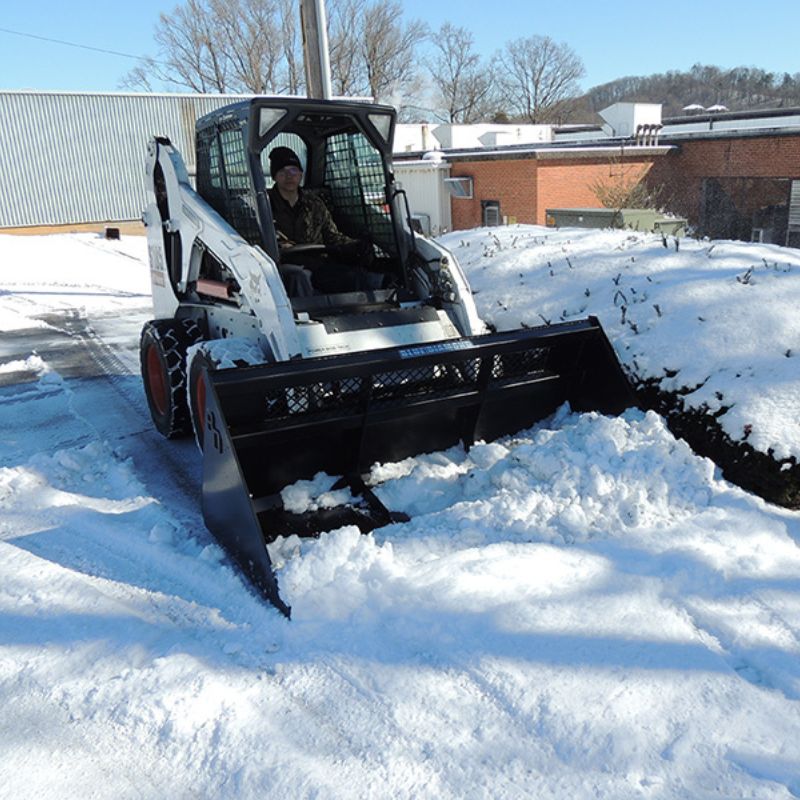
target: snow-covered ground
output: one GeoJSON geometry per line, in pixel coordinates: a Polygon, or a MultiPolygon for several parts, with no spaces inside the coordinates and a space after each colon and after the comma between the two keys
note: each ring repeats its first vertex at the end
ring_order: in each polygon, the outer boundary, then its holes
{"type": "MultiPolygon", "coordinates": [[[[193,443],[164,443],[151,429],[137,374],[137,332],[149,313],[145,241],[131,237],[117,243],[82,235],[0,239],[0,778],[1,798],[800,798],[800,513],[778,509],[720,480],[712,463],[697,457],[652,413],[632,411],[617,419],[561,410],[553,419],[506,440],[374,467],[385,504],[413,518],[365,537],[345,528],[308,542],[290,538],[272,546],[283,595],[294,611],[290,623],[254,595],[204,529],[198,502],[199,467],[193,443]]],[[[597,313],[626,365],[697,389],[696,402],[729,406],[725,428],[787,455],[798,455],[800,253],[771,246],[680,240],[680,248],[645,234],[515,228],[452,234],[446,240],[467,269],[483,315],[502,328],[597,313]]],[[[294,488],[297,497],[328,488],[321,480],[294,488]]]]}
{"type": "Polygon", "coordinates": [[[800,458],[800,313],[800,251],[772,245],[724,241],[703,241],[632,232],[569,229],[558,232],[526,225],[453,233],[442,239],[468,271],[481,315],[503,329],[573,319],[593,314],[599,317],[622,362],[639,378],[661,378],[664,390],[689,389],[685,399],[688,407],[707,407],[712,414],[726,408],[717,421],[734,441],[746,440],[760,452],[773,451],[776,459],[800,458]]]}

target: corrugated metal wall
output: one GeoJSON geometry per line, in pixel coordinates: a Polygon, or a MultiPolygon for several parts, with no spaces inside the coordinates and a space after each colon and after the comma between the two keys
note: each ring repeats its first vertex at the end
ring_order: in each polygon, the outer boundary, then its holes
{"type": "Polygon", "coordinates": [[[145,158],[147,140],[154,135],[167,135],[184,155],[190,175],[194,169],[194,124],[199,116],[241,98],[237,96],[203,95],[96,94],[0,91],[0,228],[135,219],[139,219],[145,203],[145,158]]]}

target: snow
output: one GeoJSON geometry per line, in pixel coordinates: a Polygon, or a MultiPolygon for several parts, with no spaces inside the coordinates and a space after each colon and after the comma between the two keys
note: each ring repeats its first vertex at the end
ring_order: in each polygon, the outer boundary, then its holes
{"type": "Polygon", "coordinates": [[[226,369],[238,366],[256,365],[265,363],[264,353],[255,341],[239,337],[229,337],[223,340],[217,340],[190,346],[187,353],[187,370],[191,369],[191,363],[198,351],[202,351],[219,369],[226,369]]]}
{"type": "MultiPolygon", "coordinates": [[[[544,423],[505,440],[374,466],[371,477],[384,504],[412,518],[364,536],[351,527],[328,532],[317,540],[281,539],[270,547],[291,623],[255,595],[204,527],[199,506],[199,461],[193,442],[164,442],[152,431],[138,377],[137,330],[149,316],[146,241],[77,236],[0,238],[0,632],[0,797],[14,798],[723,798],[800,797],[800,513],[776,508],[721,480],[715,467],[670,434],[660,416],[633,410],[615,419],[562,409],[544,423]],[[64,375],[63,339],[88,356],[76,375],[64,375]]],[[[751,424],[750,443],[797,455],[799,252],[767,245],[667,240],[647,234],[516,227],[450,234],[445,240],[468,271],[482,315],[502,328],[597,313],[627,369],[693,389],[691,402],[731,408],[721,419],[732,434],[751,424]]],[[[301,509],[323,501],[334,480],[322,475],[286,490],[301,509]]]]}
{"type": "Polygon", "coordinates": [[[598,316],[622,363],[639,379],[658,378],[664,390],[685,390],[687,406],[723,412],[717,420],[734,441],[744,440],[763,453],[772,450],[776,458],[800,457],[800,417],[797,413],[797,399],[800,394],[800,318],[795,311],[800,301],[800,251],[767,244],[668,238],[649,233],[568,229],[558,231],[528,226],[513,226],[508,228],[451,233],[442,239],[468,271],[480,314],[501,329],[575,319],[591,314],[598,316]]]}
{"type": "Polygon", "coordinates": [[[283,489],[281,493],[281,499],[284,507],[289,513],[300,514],[312,511],[346,505],[356,502],[349,489],[335,489],[334,485],[337,479],[319,472],[312,480],[301,480],[283,489]]]}

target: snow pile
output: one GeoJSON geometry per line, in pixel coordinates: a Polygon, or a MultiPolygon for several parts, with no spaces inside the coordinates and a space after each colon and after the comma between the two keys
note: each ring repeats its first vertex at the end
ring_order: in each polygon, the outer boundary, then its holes
{"type": "Polygon", "coordinates": [[[298,514],[350,504],[355,501],[349,489],[335,489],[334,486],[338,479],[328,476],[323,473],[319,473],[311,480],[302,480],[284,488],[281,493],[281,497],[285,510],[291,513],[298,514]]]}
{"type": "Polygon", "coordinates": [[[23,360],[13,360],[0,364],[0,374],[4,374],[22,372],[34,373],[38,376],[42,376],[51,371],[45,361],[35,353],[23,360]]]}
{"type": "Polygon", "coordinates": [[[800,251],[768,244],[664,238],[657,234],[610,230],[548,229],[533,225],[450,233],[442,239],[467,271],[481,315],[500,329],[559,322],[591,315],[598,316],[622,363],[638,380],[657,379],[663,389],[684,391],[689,408],[707,407],[734,441],[746,440],[757,450],[774,453],[776,458],[800,457],[800,415],[796,414],[800,389],[800,319],[795,311],[800,303],[800,251]]]}
{"type": "MultiPolygon", "coordinates": [[[[485,613],[490,607],[516,601],[520,586],[537,596],[554,580],[575,574],[575,548],[589,545],[661,555],[688,548],[696,557],[704,550],[728,578],[753,577],[760,572],[773,578],[789,578],[800,565],[800,552],[781,525],[774,529],[776,550],[738,560],[764,533],[751,533],[720,548],[727,531],[747,529],[717,507],[730,490],[716,479],[712,462],[695,457],[685,443],[673,439],[657,414],[632,411],[617,419],[592,414],[574,415],[562,413],[527,433],[475,448],[468,454],[455,449],[373,469],[372,479],[382,481],[376,491],[386,506],[413,516],[409,523],[386,527],[365,538],[348,528],[326,537],[319,543],[287,538],[271,546],[277,562],[286,564],[281,577],[297,618],[303,618],[305,603],[311,603],[318,615],[341,617],[365,606],[407,605],[412,599],[421,606],[458,611],[470,606],[477,590],[477,606],[485,613]],[[570,565],[559,578],[552,570],[552,557],[536,565],[538,548],[524,548],[528,543],[562,549],[570,565]],[[479,575],[495,558],[504,564],[498,574],[479,575]],[[286,549],[308,553],[302,559],[284,558],[286,549]],[[715,533],[709,538],[706,522],[712,520],[715,533]],[[525,551],[532,560],[518,562],[525,551]],[[499,576],[508,569],[508,581],[499,576]]],[[[701,574],[694,589],[701,590],[705,574],[701,574]]]]}
{"type": "Polygon", "coordinates": [[[478,445],[467,454],[457,449],[448,459],[442,454],[422,456],[412,462],[411,472],[391,481],[394,469],[404,470],[405,464],[376,467],[373,478],[382,482],[379,493],[386,504],[416,516],[436,510],[452,508],[454,503],[466,504],[484,536],[492,529],[501,541],[519,530],[528,531],[534,514],[537,536],[560,542],[588,539],[613,528],[626,535],[631,525],[672,520],[679,509],[690,504],[708,499],[705,490],[696,487],[709,477],[714,467],[710,462],[695,458],[686,444],[663,434],[663,421],[651,412],[632,430],[627,423],[630,415],[614,419],[588,413],[578,417],[556,416],[550,426],[495,443],[478,445]]]}

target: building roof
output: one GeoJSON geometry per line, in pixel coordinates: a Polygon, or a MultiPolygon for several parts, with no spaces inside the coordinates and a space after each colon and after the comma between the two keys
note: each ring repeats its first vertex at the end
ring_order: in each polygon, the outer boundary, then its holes
{"type": "MultiPolygon", "coordinates": [[[[620,155],[620,149],[626,157],[655,156],[662,156],[675,148],[671,145],[632,145],[628,139],[612,139],[606,138],[595,143],[577,142],[572,144],[564,142],[553,143],[495,146],[491,147],[462,149],[444,149],[439,151],[446,162],[528,159],[543,160],[591,158],[604,154],[620,155]]],[[[393,154],[394,162],[418,161],[421,157],[419,152],[393,154]]]]}
{"type": "MultiPolygon", "coordinates": [[[[620,152],[620,148],[624,148],[626,156],[661,156],[688,140],[800,135],[800,107],[686,115],[666,119],[658,133],[658,144],[633,144],[631,137],[614,137],[607,134],[601,125],[573,125],[554,129],[555,141],[551,143],[500,145],[477,148],[445,148],[439,151],[448,162],[508,159],[521,159],[590,158],[606,151],[620,152]]],[[[423,151],[394,153],[394,160],[419,159],[423,151]]]]}
{"type": "MultiPolygon", "coordinates": [[[[800,107],[681,115],[664,119],[659,135],[659,140],[675,141],[679,139],[696,138],[722,138],[728,136],[779,135],[796,134],[800,129],[800,107]]],[[[572,125],[558,128],[554,132],[555,140],[561,144],[580,141],[585,145],[594,142],[600,143],[609,140],[601,125],[572,125]]]]}

